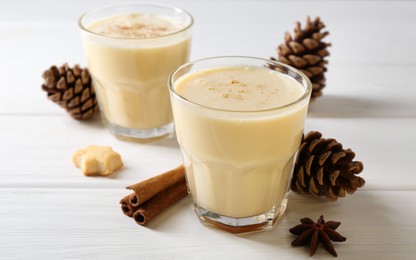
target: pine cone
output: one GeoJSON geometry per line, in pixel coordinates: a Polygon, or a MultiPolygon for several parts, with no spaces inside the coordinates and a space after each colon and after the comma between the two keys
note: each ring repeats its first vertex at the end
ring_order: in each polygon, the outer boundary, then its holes
{"type": "Polygon", "coordinates": [[[53,66],[43,73],[44,82],[42,85],[42,90],[46,91],[48,98],[59,105],[67,111],[74,119],[81,120],[87,119],[94,115],[98,110],[98,106],[95,93],[88,70],[89,69],[83,69],[76,65],[71,69],[66,63],[60,67],[53,66]]]}
{"type": "Polygon", "coordinates": [[[364,179],[357,176],[363,169],[363,164],[359,161],[352,161],[356,155],[351,149],[346,150],[342,148],[342,144],[338,143],[335,139],[323,139],[321,133],[315,131],[309,133],[304,137],[300,146],[295,166],[294,174],[291,185],[291,190],[300,193],[309,193],[316,197],[325,196],[331,201],[335,201],[340,197],[344,197],[346,193],[351,194],[355,192],[357,188],[362,187],[365,183],[364,179]]]}
{"type": "Polygon", "coordinates": [[[294,67],[303,72],[311,81],[313,87],[311,97],[312,99],[322,95],[322,89],[325,87],[326,81],[324,74],[327,70],[326,65],[329,62],[324,58],[330,55],[327,49],[332,44],[323,42],[322,39],[328,35],[329,31],[321,32],[321,31],[325,26],[318,16],[312,22],[310,17],[307,17],[306,24],[302,31],[301,22],[297,22],[294,31],[294,37],[291,36],[290,33],[286,32],[284,40],[285,42],[279,45],[277,49],[279,61],[294,67]]]}

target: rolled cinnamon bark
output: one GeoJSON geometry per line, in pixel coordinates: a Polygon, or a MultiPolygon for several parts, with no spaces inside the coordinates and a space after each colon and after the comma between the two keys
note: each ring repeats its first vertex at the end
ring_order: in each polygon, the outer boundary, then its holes
{"type": "Polygon", "coordinates": [[[129,202],[132,206],[136,207],[140,205],[138,198],[136,194],[136,193],[133,192],[129,198],[129,202]]]}
{"type": "Polygon", "coordinates": [[[133,190],[136,195],[136,198],[130,196],[130,203],[134,206],[138,206],[144,203],[154,196],[168,188],[173,185],[185,179],[185,170],[183,165],[178,166],[178,167],[168,171],[162,174],[148,179],[133,185],[127,187],[127,189],[133,190]]]}
{"type": "Polygon", "coordinates": [[[137,194],[133,193],[126,196],[120,201],[121,207],[122,210],[125,215],[129,217],[133,217],[134,211],[135,213],[138,209],[138,206],[134,206],[132,202],[133,200],[133,203],[136,199],[136,195],[137,194]]]}
{"type": "Polygon", "coordinates": [[[166,189],[150,199],[138,207],[137,211],[134,212],[133,217],[137,224],[141,225],[145,225],[149,222],[161,212],[181,199],[187,196],[187,188],[185,179],[182,179],[181,181],[166,189]]]}

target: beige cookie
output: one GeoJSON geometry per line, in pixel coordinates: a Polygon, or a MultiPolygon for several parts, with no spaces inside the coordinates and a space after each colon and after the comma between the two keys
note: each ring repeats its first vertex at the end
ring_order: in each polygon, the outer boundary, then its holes
{"type": "Polygon", "coordinates": [[[122,167],[123,163],[121,157],[118,153],[113,151],[111,147],[107,146],[99,146],[91,145],[84,149],[81,149],[74,153],[72,160],[75,166],[81,169],[84,174],[88,176],[93,175],[101,175],[105,176],[110,174],[116,171],[122,167]]]}

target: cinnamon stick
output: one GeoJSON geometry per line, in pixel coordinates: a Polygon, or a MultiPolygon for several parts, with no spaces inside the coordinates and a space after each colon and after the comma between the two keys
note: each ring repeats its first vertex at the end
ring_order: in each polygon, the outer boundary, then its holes
{"type": "Polygon", "coordinates": [[[145,225],[158,215],[161,212],[178,201],[183,198],[187,195],[187,188],[186,183],[184,179],[178,183],[177,183],[165,190],[155,196],[140,206],[136,212],[134,212],[133,217],[137,224],[141,225],[145,225]]]}
{"type": "Polygon", "coordinates": [[[137,201],[136,203],[132,203],[132,205],[137,206],[145,202],[162,191],[184,179],[185,177],[185,172],[184,167],[185,166],[181,165],[160,175],[150,178],[146,180],[133,185],[127,187],[127,189],[133,190],[137,197],[132,201],[137,201]]]}
{"type": "Polygon", "coordinates": [[[134,192],[122,198],[120,202],[122,211],[125,215],[134,218],[137,224],[141,225],[145,225],[158,215],[162,211],[178,201],[187,195],[187,189],[185,177],[185,171],[183,165],[162,174],[135,184],[127,187],[127,189],[133,190],[134,192]]]}

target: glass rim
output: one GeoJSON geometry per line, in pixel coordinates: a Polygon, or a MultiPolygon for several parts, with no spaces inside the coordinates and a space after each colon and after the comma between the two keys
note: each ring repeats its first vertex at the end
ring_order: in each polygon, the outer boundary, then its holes
{"type": "MultiPolygon", "coordinates": [[[[304,73],[297,69],[291,66],[275,60],[268,59],[250,56],[217,56],[213,57],[205,58],[188,62],[175,69],[170,75],[168,79],[168,85],[170,93],[174,95],[177,98],[186,103],[196,107],[207,109],[220,112],[235,113],[253,114],[254,113],[264,113],[273,111],[280,110],[293,106],[309,98],[311,94],[312,90],[312,84],[310,80],[304,73]],[[275,65],[279,67],[283,67],[299,75],[306,84],[304,92],[302,96],[295,100],[287,104],[270,108],[265,109],[253,110],[238,110],[224,109],[212,107],[194,102],[178,94],[174,88],[173,79],[178,72],[183,69],[196,63],[212,60],[225,59],[247,59],[251,60],[264,61],[266,65],[275,65]]],[[[303,83],[299,82],[300,83],[303,87],[303,83]]],[[[290,75],[287,76],[291,77],[290,75]]]]}
{"type": "Polygon", "coordinates": [[[169,5],[162,4],[158,4],[142,2],[135,2],[137,3],[118,4],[108,5],[95,8],[89,10],[84,13],[79,17],[78,22],[78,26],[81,30],[94,36],[99,37],[110,39],[124,40],[126,41],[130,40],[137,41],[141,41],[157,39],[168,37],[179,34],[188,30],[193,26],[194,20],[193,16],[187,11],[181,8],[169,5]],[[107,9],[111,9],[119,7],[127,7],[129,6],[144,6],[162,8],[178,11],[185,14],[189,19],[189,23],[187,23],[185,27],[181,29],[165,35],[149,37],[145,38],[126,38],[114,36],[103,35],[92,31],[86,28],[86,25],[84,25],[83,21],[88,15],[107,9]]]}

